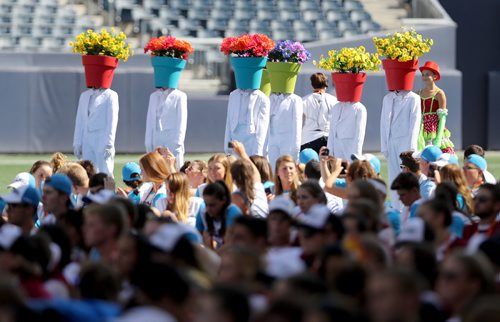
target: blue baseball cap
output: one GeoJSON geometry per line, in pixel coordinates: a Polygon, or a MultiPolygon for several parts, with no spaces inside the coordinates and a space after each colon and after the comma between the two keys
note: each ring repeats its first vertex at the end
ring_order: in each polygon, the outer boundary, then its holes
{"type": "Polygon", "coordinates": [[[473,164],[481,170],[483,171],[487,170],[487,163],[485,159],[479,155],[475,154],[470,154],[465,161],[467,163],[471,163],[473,164]]]}
{"type": "Polygon", "coordinates": [[[142,172],[140,167],[138,163],[134,162],[128,162],[123,166],[122,171],[122,177],[124,181],[130,181],[141,180],[142,178],[142,172]],[[140,176],[133,177],[132,175],[134,174],[136,173],[140,176]]]}
{"type": "Polygon", "coordinates": [[[434,162],[438,160],[438,159],[443,153],[439,147],[432,145],[425,147],[422,151],[418,152],[414,152],[412,156],[415,159],[422,159],[425,161],[430,162],[434,162]]]}
{"type": "Polygon", "coordinates": [[[18,188],[14,188],[7,194],[1,197],[4,202],[8,204],[28,204],[37,207],[40,201],[40,197],[36,188],[32,187],[28,185],[25,185],[18,188]]]}
{"type": "Polygon", "coordinates": [[[314,160],[319,162],[319,157],[318,153],[314,150],[310,148],[306,148],[300,152],[299,158],[299,162],[303,164],[307,164],[309,161],[314,160]]]}
{"type": "Polygon", "coordinates": [[[437,161],[431,163],[439,167],[443,167],[449,164],[453,164],[458,165],[459,163],[458,159],[455,154],[443,153],[437,160],[437,161]]]}
{"type": "Polygon", "coordinates": [[[375,155],[367,153],[367,154],[360,155],[358,154],[353,154],[351,155],[351,159],[352,161],[357,160],[364,160],[369,161],[369,162],[376,173],[377,175],[380,174],[381,168],[381,163],[380,161],[375,155]]]}
{"type": "Polygon", "coordinates": [[[57,173],[46,179],[44,184],[45,186],[49,186],[59,191],[64,193],[69,196],[71,195],[72,191],[72,182],[68,176],[64,174],[60,173],[57,173]]]}

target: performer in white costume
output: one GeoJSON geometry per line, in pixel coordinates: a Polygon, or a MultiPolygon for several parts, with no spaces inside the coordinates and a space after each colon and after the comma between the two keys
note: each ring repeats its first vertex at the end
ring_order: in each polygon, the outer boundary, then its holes
{"type": "MultiPolygon", "coordinates": [[[[411,91],[393,91],[384,96],[380,123],[381,143],[381,151],[388,162],[388,176],[389,186],[401,171],[399,155],[405,151],[412,150],[417,151],[417,146],[421,119],[420,96],[411,91]]],[[[391,191],[391,201],[394,209],[400,209],[401,205],[396,191],[391,191]]]]}
{"type": "Polygon", "coordinates": [[[338,102],[336,97],[326,92],[327,86],[327,77],[321,73],[316,73],[311,76],[311,84],[313,88],[314,92],[303,97],[303,115],[302,141],[301,150],[308,148],[315,150],[318,154],[320,148],[327,145],[328,138],[330,127],[331,113],[335,104],[338,102]]]}
{"type": "Polygon", "coordinates": [[[233,150],[228,147],[228,143],[234,140],[241,142],[249,155],[255,155],[264,156],[264,151],[265,143],[269,125],[270,105],[269,98],[263,92],[258,89],[236,89],[230,93],[228,105],[224,143],[224,147],[226,154],[232,154],[233,150]]]}
{"type": "Polygon", "coordinates": [[[366,107],[361,102],[338,102],[333,108],[331,116],[329,133],[327,146],[330,151],[330,155],[346,160],[351,160],[351,154],[362,154],[362,150],[365,136],[367,117],[366,107]]]}
{"type": "Polygon", "coordinates": [[[73,143],[74,153],[77,158],[92,161],[96,167],[98,172],[103,172],[113,177],[115,149],[114,145],[117,126],[118,122],[119,104],[117,92],[109,89],[89,89],[83,92],[80,96],[77,113],[73,143]]]}
{"type": "Polygon", "coordinates": [[[161,88],[150,94],[147,116],[145,138],[145,146],[148,153],[153,151],[158,147],[164,147],[169,149],[176,158],[178,169],[184,164],[184,145],[187,123],[188,112],[187,109],[187,97],[185,93],[177,89],[171,88],[161,88]]]}
{"type": "Polygon", "coordinates": [[[295,161],[298,161],[301,143],[303,108],[303,102],[301,97],[295,94],[272,93],[270,97],[271,113],[269,129],[268,152],[268,156],[272,167],[274,168],[277,159],[281,156],[287,154],[292,156],[295,161]]]}

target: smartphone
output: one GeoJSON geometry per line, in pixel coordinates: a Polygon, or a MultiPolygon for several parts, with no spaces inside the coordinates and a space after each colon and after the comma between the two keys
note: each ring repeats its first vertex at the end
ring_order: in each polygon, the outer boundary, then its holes
{"type": "Polygon", "coordinates": [[[272,194],[272,192],[271,187],[267,187],[269,188],[265,188],[265,192],[267,196],[267,194],[272,194]]]}
{"type": "Polygon", "coordinates": [[[348,161],[345,160],[341,162],[341,165],[343,169],[342,170],[340,174],[341,175],[346,175],[347,173],[348,161]]]}
{"type": "Polygon", "coordinates": [[[232,142],[228,142],[227,148],[228,147],[229,148],[233,148],[234,146],[232,142]]]}
{"type": "Polygon", "coordinates": [[[328,156],[330,151],[329,150],[328,148],[325,148],[321,153],[322,156],[328,156]]]}
{"type": "Polygon", "coordinates": [[[434,178],[435,176],[434,171],[439,170],[438,166],[434,165],[435,164],[430,164],[429,167],[428,173],[427,177],[430,178],[434,178]]]}

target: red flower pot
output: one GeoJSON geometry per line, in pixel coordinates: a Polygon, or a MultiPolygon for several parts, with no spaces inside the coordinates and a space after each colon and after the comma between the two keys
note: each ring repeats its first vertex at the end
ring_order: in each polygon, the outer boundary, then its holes
{"type": "Polygon", "coordinates": [[[107,56],[89,55],[83,55],[82,58],[82,62],[84,66],[85,72],[86,83],[87,87],[100,88],[110,88],[113,80],[114,71],[118,64],[118,59],[114,57],[107,56]]]}
{"type": "Polygon", "coordinates": [[[415,73],[418,68],[418,60],[413,60],[405,62],[400,62],[396,60],[385,59],[382,62],[384,70],[385,70],[387,86],[390,91],[395,90],[412,90],[413,88],[415,73]]]}
{"type": "Polygon", "coordinates": [[[362,96],[363,86],[366,80],[366,73],[332,73],[332,79],[335,86],[336,93],[338,101],[347,102],[359,102],[362,96]]]}

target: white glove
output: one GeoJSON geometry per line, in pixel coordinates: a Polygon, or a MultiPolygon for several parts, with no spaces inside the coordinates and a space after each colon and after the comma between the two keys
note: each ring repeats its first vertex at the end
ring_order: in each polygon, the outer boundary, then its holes
{"type": "Polygon", "coordinates": [[[74,155],[75,155],[77,159],[82,159],[82,145],[76,145],[74,146],[73,147],[74,155]]]}
{"type": "Polygon", "coordinates": [[[105,148],[104,155],[105,160],[109,159],[113,157],[115,153],[114,147],[109,147],[109,146],[105,148]]]}

